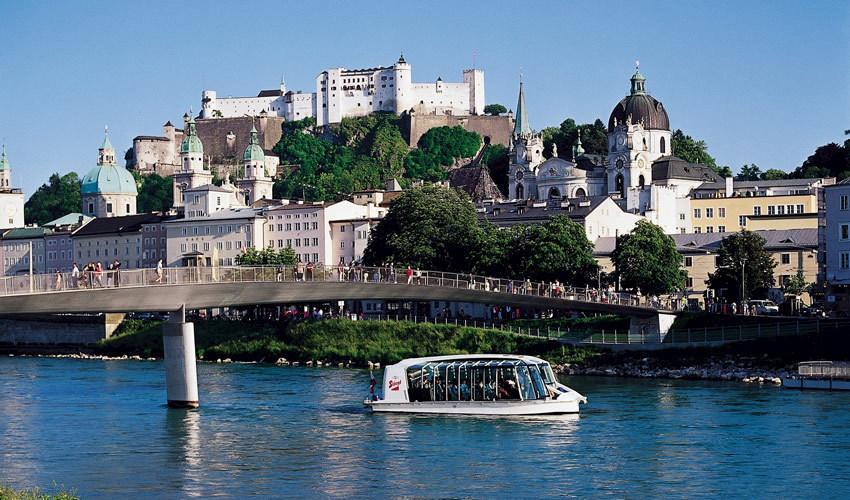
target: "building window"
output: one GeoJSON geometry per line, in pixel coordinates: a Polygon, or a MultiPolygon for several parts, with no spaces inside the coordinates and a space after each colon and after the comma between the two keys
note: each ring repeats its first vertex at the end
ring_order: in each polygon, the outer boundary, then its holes
{"type": "Polygon", "coordinates": [[[795,207],[796,206],[788,204],[786,208],[788,214],[794,214],[795,212],[795,207]]]}
{"type": "Polygon", "coordinates": [[[126,203],[126,213],[129,214],[130,214],[131,210],[129,202],[127,205],[126,203]]]}
{"type": "Polygon", "coordinates": [[[90,213],[94,213],[94,205],[93,203],[89,203],[88,206],[88,212],[90,213]]]}
{"type": "Polygon", "coordinates": [[[694,233],[696,234],[700,234],[701,232],[701,228],[699,227],[694,227],[694,233]]]}
{"type": "Polygon", "coordinates": [[[718,228],[718,232],[722,233],[726,232],[726,226],[723,225],[719,225],[718,228]]]}
{"type": "Polygon", "coordinates": [[[341,241],[340,244],[340,248],[343,249],[345,248],[345,241],[341,241]]]}
{"type": "Polygon", "coordinates": [[[727,217],[726,216],[726,212],[725,207],[719,207],[718,210],[718,217],[723,218],[727,217]]]}
{"type": "Polygon", "coordinates": [[[687,267],[692,267],[693,263],[693,258],[689,256],[686,256],[684,259],[684,266],[687,267]]]}
{"type": "Polygon", "coordinates": [[[693,288],[693,278],[691,277],[687,277],[686,280],[686,287],[689,288],[693,288]]]}
{"type": "Polygon", "coordinates": [[[701,218],[701,209],[697,208],[695,209],[694,210],[694,218],[697,219],[701,218]]]}
{"type": "Polygon", "coordinates": [[[840,210],[844,211],[848,210],[848,205],[850,205],[850,201],[848,195],[841,195],[840,198],[840,210]]]}
{"type": "Polygon", "coordinates": [[[781,254],[781,264],[790,264],[790,254],[786,253],[782,253],[784,254],[781,254]]]}
{"type": "Polygon", "coordinates": [[[312,241],[313,246],[318,246],[319,242],[318,244],[318,238],[313,238],[312,241]]]}
{"type": "Polygon", "coordinates": [[[707,226],[706,229],[706,233],[711,233],[715,232],[712,230],[714,229],[713,226],[707,226]]]}
{"type": "Polygon", "coordinates": [[[753,209],[753,215],[758,216],[762,215],[761,214],[761,207],[759,206],[754,206],[753,209]]]}
{"type": "Polygon", "coordinates": [[[840,269],[845,270],[846,270],[850,269],[850,252],[841,252],[840,255],[840,269]]]}
{"type": "Polygon", "coordinates": [[[661,137],[660,140],[660,153],[665,154],[666,152],[666,141],[665,137],[661,137]]]}
{"type": "Polygon", "coordinates": [[[746,219],[747,219],[745,215],[740,215],[739,218],[739,226],[745,227],[746,225],[746,219]]]}
{"type": "Polygon", "coordinates": [[[842,241],[847,241],[850,237],[850,224],[841,224],[839,228],[839,239],[842,241]]]}
{"type": "Polygon", "coordinates": [[[112,213],[113,209],[113,207],[112,203],[107,203],[106,206],[106,212],[108,213],[112,213]]]}
{"type": "Polygon", "coordinates": [[[796,213],[798,214],[802,214],[805,212],[803,204],[798,204],[796,209],[796,213]]]}
{"type": "Polygon", "coordinates": [[[768,215],[771,216],[776,215],[776,207],[771,205],[772,206],[768,206],[768,215]]]}
{"type": "Polygon", "coordinates": [[[713,208],[706,208],[705,210],[705,214],[706,218],[713,218],[713,208]]]}

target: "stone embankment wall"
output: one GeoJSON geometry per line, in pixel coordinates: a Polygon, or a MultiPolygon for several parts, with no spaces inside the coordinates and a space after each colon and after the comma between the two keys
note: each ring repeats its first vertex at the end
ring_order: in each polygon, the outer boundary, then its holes
{"type": "Polygon", "coordinates": [[[467,116],[414,114],[404,114],[402,121],[402,129],[408,137],[409,147],[415,147],[420,137],[432,128],[443,126],[462,126],[465,130],[479,133],[483,138],[488,137],[491,144],[500,144],[509,148],[513,126],[513,120],[508,116],[483,116],[475,115],[467,116]]]}
{"type": "Polygon", "coordinates": [[[124,319],[124,314],[104,314],[97,316],[85,316],[51,315],[41,317],[25,316],[0,316],[0,344],[23,345],[82,345],[93,344],[112,335],[124,319]]]}

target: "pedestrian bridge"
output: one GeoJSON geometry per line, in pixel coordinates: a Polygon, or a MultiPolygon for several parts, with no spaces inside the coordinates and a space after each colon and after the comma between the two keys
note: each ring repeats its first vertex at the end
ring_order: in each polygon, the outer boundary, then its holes
{"type": "Polygon", "coordinates": [[[441,301],[481,303],[497,306],[618,314],[633,317],[652,317],[660,313],[676,313],[678,300],[648,298],[626,293],[601,292],[594,289],[569,287],[552,283],[543,283],[434,271],[417,271],[409,278],[403,269],[369,267],[337,268],[320,266],[312,269],[264,266],[260,267],[187,267],[162,269],[160,277],[156,269],[139,269],[82,273],[78,279],[69,273],[22,275],[0,278],[0,310],[8,314],[101,313],[172,311],[180,308],[199,309],[250,305],[315,303],[344,300],[441,301]]]}
{"type": "Polygon", "coordinates": [[[74,275],[70,273],[0,277],[0,311],[6,314],[105,313],[168,311],[172,313],[163,327],[164,360],[166,371],[167,398],[169,406],[195,408],[199,406],[193,324],[185,321],[185,309],[204,309],[247,305],[316,303],[350,300],[435,301],[470,302],[523,308],[612,313],[630,317],[630,333],[659,338],[672,326],[679,301],[564,286],[554,283],[541,283],[435,271],[410,271],[385,267],[299,267],[191,267],[91,272],[74,275]]]}

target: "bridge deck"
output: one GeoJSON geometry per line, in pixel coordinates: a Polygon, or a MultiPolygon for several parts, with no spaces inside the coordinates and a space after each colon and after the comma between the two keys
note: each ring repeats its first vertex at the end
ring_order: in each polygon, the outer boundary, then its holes
{"type": "Polygon", "coordinates": [[[82,273],[79,278],[67,273],[0,278],[0,310],[8,314],[172,311],[184,304],[187,309],[195,309],[262,304],[288,304],[351,300],[453,301],[533,308],[584,311],[649,317],[661,312],[676,312],[677,300],[654,300],[630,294],[599,292],[592,289],[565,287],[550,283],[536,283],[431,271],[419,271],[409,278],[404,271],[385,268],[337,268],[320,266],[311,270],[289,267],[191,267],[162,269],[161,279],[155,269],[137,269],[98,273],[82,273]]]}

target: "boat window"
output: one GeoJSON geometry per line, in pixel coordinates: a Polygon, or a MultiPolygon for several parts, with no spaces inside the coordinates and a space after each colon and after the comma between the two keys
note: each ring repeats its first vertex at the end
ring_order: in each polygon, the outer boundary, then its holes
{"type": "Polygon", "coordinates": [[[470,378],[470,369],[466,363],[464,363],[458,367],[458,388],[459,400],[464,401],[471,401],[470,378]]]}
{"type": "Polygon", "coordinates": [[[483,401],[486,399],[484,395],[485,389],[485,377],[487,368],[482,366],[474,366],[470,368],[471,399],[475,401],[483,401]]]}
{"type": "Polygon", "coordinates": [[[447,399],[446,374],[447,365],[441,365],[435,368],[435,379],[433,391],[434,396],[431,400],[438,401],[444,401],[447,399]]]}
{"type": "Polygon", "coordinates": [[[497,389],[496,399],[501,400],[516,400],[520,399],[519,391],[516,379],[516,369],[512,366],[501,366],[496,369],[496,379],[495,381],[497,389]]]}
{"type": "Polygon", "coordinates": [[[545,384],[540,372],[538,365],[528,365],[528,369],[535,389],[537,393],[540,398],[546,397],[551,395],[545,384]]]}
{"type": "Polygon", "coordinates": [[[449,365],[446,372],[447,396],[446,400],[451,401],[459,401],[459,390],[458,367],[454,365],[449,365]]]}
{"type": "Polygon", "coordinates": [[[547,386],[553,387],[557,387],[557,381],[551,367],[548,363],[544,363],[539,365],[538,366],[544,381],[547,386]]]}
{"type": "Polygon", "coordinates": [[[434,374],[433,366],[427,365],[424,367],[412,367],[408,369],[408,397],[411,402],[418,401],[431,401],[433,397],[432,390],[433,390],[434,374]]]}
{"type": "Polygon", "coordinates": [[[519,384],[519,389],[523,400],[530,400],[537,399],[537,395],[534,388],[529,374],[528,367],[524,365],[520,365],[516,367],[517,380],[519,384]]]}

